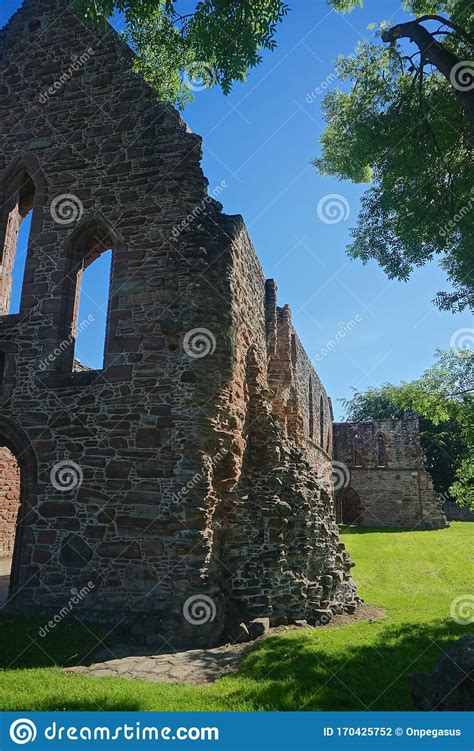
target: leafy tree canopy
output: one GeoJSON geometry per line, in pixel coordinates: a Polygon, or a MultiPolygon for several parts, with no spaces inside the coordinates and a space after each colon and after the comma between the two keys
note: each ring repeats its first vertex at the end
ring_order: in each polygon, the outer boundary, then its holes
{"type": "MultiPolygon", "coordinates": [[[[322,156],[314,161],[320,173],[371,185],[363,197],[358,224],[352,231],[354,240],[348,249],[349,254],[364,261],[375,259],[391,278],[406,280],[414,269],[439,255],[455,291],[438,293],[436,301],[441,308],[459,310],[473,304],[474,258],[472,239],[474,232],[474,192],[472,188],[472,151],[474,147],[474,74],[473,49],[474,5],[471,0],[407,0],[401,5],[415,16],[413,20],[390,27],[385,21],[379,24],[375,41],[360,43],[352,55],[338,58],[336,66],[341,79],[349,84],[349,92],[335,91],[326,96],[323,106],[327,126],[322,138],[322,156]]],[[[331,0],[336,10],[350,12],[361,0],[331,0]]]]}
{"type": "Polygon", "coordinates": [[[136,53],[135,68],[156,91],[160,99],[170,102],[181,108],[193,97],[193,90],[220,84],[225,94],[229,92],[234,81],[245,81],[248,70],[261,62],[263,50],[273,50],[276,46],[275,38],[277,27],[289,10],[287,3],[282,0],[199,0],[193,4],[193,12],[180,11],[183,5],[181,0],[74,0],[77,7],[91,21],[102,24],[117,10],[124,14],[127,28],[125,37],[136,53]]]}
{"type": "Polygon", "coordinates": [[[447,352],[438,351],[436,364],[427,370],[419,379],[397,385],[387,383],[378,388],[370,388],[365,392],[354,391],[353,398],[344,401],[347,419],[354,421],[377,419],[401,419],[407,410],[415,412],[420,416],[421,441],[426,458],[427,467],[432,476],[436,490],[455,499],[458,503],[474,509],[474,354],[468,350],[451,350],[447,352]]]}

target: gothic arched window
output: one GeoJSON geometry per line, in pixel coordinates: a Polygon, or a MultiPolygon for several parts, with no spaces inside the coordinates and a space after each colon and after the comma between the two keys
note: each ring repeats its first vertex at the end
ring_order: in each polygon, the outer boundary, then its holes
{"type": "Polygon", "coordinates": [[[363,441],[362,436],[358,433],[356,433],[353,439],[353,462],[355,467],[361,467],[363,462],[362,461],[362,455],[363,441]]]}
{"type": "Polygon", "coordinates": [[[381,433],[377,437],[377,458],[378,466],[381,467],[386,466],[386,451],[385,438],[381,433]]]}
{"type": "Polygon", "coordinates": [[[18,313],[20,309],[20,300],[26,256],[28,250],[32,211],[35,198],[36,189],[32,178],[25,168],[20,168],[7,186],[5,192],[3,239],[3,246],[0,261],[0,315],[18,313]]]}
{"type": "Polygon", "coordinates": [[[103,368],[109,338],[107,329],[110,304],[110,291],[111,277],[116,240],[114,233],[105,221],[95,216],[83,221],[77,228],[71,241],[71,270],[68,277],[65,323],[68,328],[67,340],[70,344],[66,356],[64,370],[83,370],[84,359],[97,369],[103,368]]]}
{"type": "Polygon", "coordinates": [[[309,436],[312,440],[314,437],[314,415],[313,392],[313,387],[312,378],[310,375],[309,382],[309,436]]]}
{"type": "Polygon", "coordinates": [[[322,395],[320,397],[320,426],[319,424],[320,430],[320,445],[324,450],[324,403],[322,395]]]}

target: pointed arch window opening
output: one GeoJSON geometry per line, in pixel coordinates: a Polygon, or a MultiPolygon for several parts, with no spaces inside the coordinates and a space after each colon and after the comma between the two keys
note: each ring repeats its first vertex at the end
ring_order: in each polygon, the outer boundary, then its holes
{"type": "Polygon", "coordinates": [[[92,225],[84,231],[75,244],[75,252],[76,262],[69,276],[72,283],[69,322],[69,335],[72,345],[72,370],[78,372],[86,370],[99,370],[104,367],[107,347],[107,330],[109,318],[111,284],[115,239],[109,231],[99,225],[92,225]]]}
{"type": "Polygon", "coordinates": [[[73,369],[79,371],[85,368],[100,369],[104,368],[107,320],[111,275],[112,249],[110,248],[101,253],[91,261],[84,265],[82,269],[78,271],[74,325],[74,340],[75,340],[73,369]]]}
{"type": "Polygon", "coordinates": [[[362,451],[363,449],[363,441],[362,436],[358,433],[356,433],[353,439],[353,462],[355,467],[362,467],[363,463],[362,451]]]}
{"type": "Polygon", "coordinates": [[[385,438],[381,433],[377,437],[377,462],[379,467],[386,467],[386,445],[385,438]]]}
{"type": "Polygon", "coordinates": [[[23,170],[12,183],[11,187],[7,189],[5,202],[7,213],[5,221],[2,253],[0,263],[0,315],[11,315],[19,312],[23,285],[26,262],[30,241],[32,213],[36,194],[35,184],[27,171],[23,170]]]}
{"type": "Polygon", "coordinates": [[[296,338],[295,333],[291,334],[291,360],[293,367],[296,365],[297,361],[297,349],[296,338]]]}
{"type": "Polygon", "coordinates": [[[309,381],[309,435],[310,439],[314,439],[314,414],[313,391],[313,385],[311,375],[309,381]]]}
{"type": "Polygon", "coordinates": [[[320,438],[320,446],[324,451],[324,402],[321,394],[319,405],[319,416],[320,438]]]}

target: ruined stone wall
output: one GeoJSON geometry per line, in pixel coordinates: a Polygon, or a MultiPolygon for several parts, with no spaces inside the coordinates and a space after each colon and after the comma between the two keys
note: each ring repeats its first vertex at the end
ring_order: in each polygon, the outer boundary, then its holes
{"type": "Polygon", "coordinates": [[[455,502],[451,501],[445,501],[442,506],[444,515],[445,514],[448,521],[474,521],[474,511],[467,508],[458,506],[455,502]]]}
{"type": "MultiPolygon", "coordinates": [[[[330,451],[308,446],[306,382],[311,374],[316,400],[321,387],[299,343],[289,379],[292,403],[279,395],[272,363],[272,346],[288,361],[278,321],[274,346],[263,274],[240,217],[223,217],[220,205],[210,199],[200,165],[201,143],[172,108],[155,102],[152,91],[130,72],[130,53],[110,29],[104,34],[85,26],[60,0],[26,0],[2,34],[0,127],[4,137],[0,153],[1,239],[9,254],[6,230],[10,217],[33,198],[33,214],[20,314],[0,316],[0,351],[5,357],[0,433],[11,432],[20,453],[32,447],[25,486],[21,549],[15,570],[15,608],[55,611],[71,591],[91,582],[89,595],[80,603],[81,617],[114,625],[120,621],[138,634],[160,633],[178,643],[211,643],[221,638],[235,617],[279,614],[294,618],[352,609],[357,605],[348,557],[338,539],[330,498],[320,479],[329,472],[330,451]],[[74,349],[81,273],[99,254],[110,247],[113,251],[104,369],[76,371],[74,349]],[[210,603],[211,617],[197,627],[191,608],[197,602],[210,603]],[[281,424],[278,404],[290,413],[295,432],[281,424]],[[57,214],[64,197],[76,210],[57,214]],[[57,90],[53,85],[65,70],[68,76],[57,90]],[[71,72],[71,56],[82,64],[71,72]]],[[[331,407],[323,394],[325,416],[331,407]]]]}
{"type": "Polygon", "coordinates": [[[266,280],[266,291],[267,350],[269,355],[268,378],[271,391],[272,409],[278,419],[285,436],[293,440],[306,454],[314,470],[326,483],[329,489],[331,484],[331,464],[333,444],[332,435],[332,411],[329,398],[292,324],[291,311],[288,306],[277,307],[277,288],[274,280],[266,280]]]}
{"type": "Polygon", "coordinates": [[[424,466],[417,419],[407,419],[334,424],[334,459],[341,464],[341,486],[337,489],[336,502],[338,517],[342,520],[367,526],[390,526],[408,528],[436,528],[446,526],[446,520],[441,509],[441,504],[433,489],[431,478],[424,466]]]}
{"type": "Polygon", "coordinates": [[[19,466],[13,454],[5,447],[0,447],[0,558],[5,557],[9,557],[13,554],[13,550],[18,512],[20,503],[20,473],[19,466]]]}
{"type": "Polygon", "coordinates": [[[289,308],[278,309],[276,287],[272,280],[265,282],[245,227],[239,223],[239,232],[232,246],[229,276],[231,285],[233,346],[231,379],[223,391],[214,453],[220,455],[228,449],[227,460],[214,462],[211,482],[215,496],[213,523],[213,555],[224,563],[220,575],[221,589],[229,602],[228,617],[254,618],[268,616],[276,622],[286,619],[304,618],[313,623],[330,620],[332,614],[356,608],[357,600],[350,574],[351,563],[338,536],[328,484],[331,471],[330,456],[316,447],[308,451],[308,386],[310,375],[326,399],[327,414],[331,411],[326,395],[299,342],[295,358],[292,343],[295,336],[289,308]],[[298,385],[305,380],[304,390],[298,385]]]}
{"type": "Polygon", "coordinates": [[[296,352],[294,368],[294,379],[296,387],[298,410],[303,416],[303,434],[301,444],[305,449],[312,467],[316,470],[318,476],[322,477],[328,489],[331,489],[331,476],[332,470],[331,463],[333,452],[332,419],[332,410],[330,401],[318,375],[315,371],[310,360],[305,351],[297,334],[293,328],[294,345],[296,352]]]}

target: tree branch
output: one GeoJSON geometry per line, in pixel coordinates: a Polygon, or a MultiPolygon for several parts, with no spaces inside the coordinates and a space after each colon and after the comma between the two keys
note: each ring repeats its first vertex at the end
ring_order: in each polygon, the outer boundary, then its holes
{"type": "MultiPolygon", "coordinates": [[[[396,25],[382,33],[382,40],[394,46],[398,39],[408,39],[418,46],[423,61],[434,66],[446,79],[451,86],[456,97],[470,124],[470,131],[469,146],[474,150],[474,90],[467,87],[456,85],[456,74],[459,74],[459,67],[462,62],[457,55],[440,43],[436,39],[421,23],[424,20],[445,20],[441,17],[431,16],[423,16],[415,20],[396,25]]],[[[450,22],[446,24],[453,26],[450,22]]]]}
{"type": "Polygon", "coordinates": [[[422,22],[432,20],[440,22],[441,24],[449,27],[455,31],[466,41],[472,45],[474,45],[474,38],[466,31],[459,25],[450,21],[450,20],[438,15],[431,15],[427,14],[416,19],[417,24],[422,22]]]}

